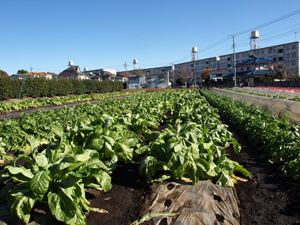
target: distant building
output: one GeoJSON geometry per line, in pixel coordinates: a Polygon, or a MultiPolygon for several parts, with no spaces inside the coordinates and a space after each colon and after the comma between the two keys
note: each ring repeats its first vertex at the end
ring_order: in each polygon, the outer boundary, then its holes
{"type": "MultiPolygon", "coordinates": [[[[236,59],[237,73],[240,72],[250,71],[254,69],[254,64],[248,63],[252,60],[249,56],[253,55],[259,60],[258,64],[266,66],[264,62],[267,62],[283,66],[287,71],[296,71],[296,74],[299,76],[300,63],[299,52],[300,47],[299,42],[288,43],[251,50],[236,53],[236,59]],[[246,64],[242,64],[246,62],[246,64]]],[[[227,76],[226,71],[230,71],[232,73],[234,66],[234,58],[233,53],[228,54],[215,57],[197,60],[195,63],[196,77],[198,83],[201,79],[201,74],[204,68],[212,68],[210,79],[220,79],[222,73],[222,77],[227,76]]],[[[184,63],[176,64],[175,67],[191,64],[189,65],[193,69],[192,62],[186,62],[184,63]]],[[[256,78],[254,82],[257,82],[263,74],[255,74],[257,75],[252,77],[256,78]]],[[[254,73],[262,73],[262,69],[258,70],[257,68],[254,73]]],[[[253,83],[250,81],[251,85],[253,83]]]]}
{"type": "Polygon", "coordinates": [[[53,73],[47,72],[29,72],[31,73],[21,74],[14,74],[11,76],[9,77],[13,80],[20,79],[35,78],[37,77],[41,78],[44,78],[48,80],[55,78],[56,78],[57,75],[53,73]]]}
{"type": "Polygon", "coordinates": [[[81,70],[79,66],[70,66],[70,67],[63,71],[58,75],[58,79],[66,78],[69,79],[84,80],[89,79],[85,73],[81,72],[81,70]]]}
{"type": "Polygon", "coordinates": [[[83,72],[84,74],[92,80],[102,81],[107,80],[114,80],[116,78],[117,74],[116,69],[97,69],[95,70],[87,70],[83,72]]]}
{"type": "MultiPolygon", "coordinates": [[[[247,82],[249,86],[253,86],[255,82],[256,83],[260,83],[259,79],[263,76],[268,73],[272,73],[271,69],[270,67],[273,62],[273,60],[266,59],[262,58],[258,58],[254,56],[252,56],[249,60],[242,62],[236,65],[236,75],[237,77],[241,77],[243,83],[247,82]]],[[[224,78],[233,77],[234,77],[234,73],[230,73],[232,74],[225,75],[224,78]]]]}

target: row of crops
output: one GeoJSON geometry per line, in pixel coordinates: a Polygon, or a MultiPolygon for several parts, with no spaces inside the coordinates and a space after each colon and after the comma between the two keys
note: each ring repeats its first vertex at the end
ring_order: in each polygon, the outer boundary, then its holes
{"type": "Polygon", "coordinates": [[[262,157],[266,157],[271,163],[275,164],[282,173],[287,176],[298,182],[300,181],[300,130],[299,125],[290,123],[288,119],[275,116],[267,112],[252,105],[248,106],[238,101],[231,98],[219,95],[207,90],[201,90],[201,94],[207,98],[211,105],[219,109],[221,114],[225,116],[229,121],[245,135],[246,135],[253,144],[256,147],[261,151],[262,157]]]}
{"type": "Polygon", "coordinates": [[[69,103],[79,102],[83,101],[98,100],[112,97],[129,95],[132,94],[138,94],[146,92],[143,90],[135,90],[137,91],[125,92],[114,92],[110,93],[92,94],[83,95],[65,96],[49,98],[41,98],[24,100],[14,101],[0,102],[0,113],[5,112],[10,112],[15,110],[19,110],[38,107],[38,106],[49,105],[61,105],[69,103]]]}
{"type": "Polygon", "coordinates": [[[1,150],[6,153],[13,153],[18,156],[8,164],[0,173],[0,182],[6,184],[0,193],[0,200],[7,203],[6,209],[3,213],[11,214],[26,223],[30,222],[30,213],[37,204],[47,204],[55,217],[66,224],[86,224],[84,211],[104,212],[97,208],[91,208],[85,196],[85,188],[93,188],[104,191],[108,191],[112,188],[110,175],[116,169],[118,162],[139,164],[140,174],[145,177],[148,182],[161,181],[171,178],[189,178],[194,184],[200,179],[210,179],[223,186],[233,186],[233,180],[239,178],[235,175],[243,175],[250,178],[251,174],[238,163],[227,158],[226,148],[231,146],[236,152],[240,151],[240,146],[223,124],[219,120],[218,110],[209,105],[205,98],[201,96],[197,90],[167,90],[169,91],[149,93],[121,99],[108,99],[94,104],[86,103],[74,108],[64,108],[59,110],[38,112],[31,114],[23,114],[19,120],[6,120],[0,123],[1,150]],[[20,159],[26,163],[20,164],[20,159]],[[159,126],[165,128],[159,130],[159,126]]]}

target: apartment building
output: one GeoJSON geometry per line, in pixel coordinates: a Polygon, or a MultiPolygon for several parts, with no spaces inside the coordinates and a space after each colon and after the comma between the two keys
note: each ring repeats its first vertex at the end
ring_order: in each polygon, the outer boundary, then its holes
{"type": "MultiPolygon", "coordinates": [[[[249,60],[249,56],[255,56],[258,58],[263,59],[270,60],[278,65],[282,65],[286,70],[294,71],[299,77],[300,67],[299,51],[300,46],[299,42],[294,42],[273,46],[271,46],[254,50],[245,51],[236,53],[236,65],[240,64],[249,60]]],[[[234,59],[233,54],[228,54],[214,57],[197,60],[195,63],[196,81],[198,83],[202,82],[201,77],[202,71],[206,68],[211,68],[210,79],[221,79],[225,76],[233,72],[234,66],[234,59]]],[[[175,69],[185,68],[189,67],[193,72],[193,63],[192,61],[186,62],[175,65],[175,69]]],[[[248,68],[241,67],[237,68],[237,72],[247,71],[253,69],[248,64],[248,68]]]]}
{"type": "MultiPolygon", "coordinates": [[[[300,59],[299,55],[300,49],[300,42],[296,41],[298,42],[293,42],[251,50],[236,53],[236,66],[242,63],[250,60],[250,56],[255,56],[256,58],[269,60],[278,65],[282,65],[286,70],[292,71],[299,76],[300,72],[300,59]]],[[[201,59],[195,61],[196,83],[202,83],[201,74],[205,68],[211,68],[210,79],[221,79],[226,76],[233,72],[234,68],[234,58],[233,53],[224,55],[201,59]]],[[[193,79],[194,63],[193,61],[189,61],[174,65],[175,71],[175,81],[181,73],[188,71],[191,75],[191,80],[193,79]]],[[[173,74],[172,66],[166,66],[164,67],[160,67],[141,69],[144,74],[156,74],[169,72],[170,80],[172,80],[173,74]]],[[[249,70],[253,70],[249,64],[245,66],[240,66],[237,68],[237,72],[241,72],[249,70]]],[[[255,75],[257,76],[263,76],[264,74],[255,75]]],[[[267,71],[267,69],[265,68],[262,70],[267,71]]],[[[132,74],[133,70],[129,71],[132,74]]],[[[267,66],[267,63],[263,66],[267,66]]]]}

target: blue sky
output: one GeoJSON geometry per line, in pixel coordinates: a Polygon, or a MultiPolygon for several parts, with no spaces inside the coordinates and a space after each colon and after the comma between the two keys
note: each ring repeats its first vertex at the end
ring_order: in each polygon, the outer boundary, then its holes
{"type": "MultiPolygon", "coordinates": [[[[165,0],[139,1],[129,0],[125,1],[117,0],[104,1],[88,0],[0,0],[0,69],[5,71],[10,75],[16,73],[20,69],[25,69],[29,71],[31,66],[34,72],[59,72],[67,68],[68,61],[71,60],[82,69],[114,68],[119,71],[124,70],[124,64],[127,63],[128,69],[132,69],[132,59],[138,59],[140,68],[157,67],[190,60],[190,54],[192,47],[199,47],[199,59],[232,53],[232,39],[227,36],[263,24],[300,9],[300,0],[294,0],[285,1],[279,0],[215,0],[207,1],[197,0],[173,1],[165,0]],[[225,40],[213,48],[206,48],[222,39],[225,40]]],[[[300,12],[298,14],[259,29],[261,36],[261,47],[265,47],[300,40],[300,12]]],[[[236,52],[248,50],[250,32],[236,36],[236,52]]]]}

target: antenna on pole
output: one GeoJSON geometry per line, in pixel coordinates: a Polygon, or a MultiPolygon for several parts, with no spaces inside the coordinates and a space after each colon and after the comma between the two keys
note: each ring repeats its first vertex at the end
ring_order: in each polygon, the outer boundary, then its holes
{"type": "Polygon", "coordinates": [[[198,53],[197,47],[193,47],[192,49],[193,59],[193,70],[194,84],[195,89],[196,87],[196,78],[195,67],[196,53],[198,53]]]}

